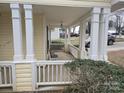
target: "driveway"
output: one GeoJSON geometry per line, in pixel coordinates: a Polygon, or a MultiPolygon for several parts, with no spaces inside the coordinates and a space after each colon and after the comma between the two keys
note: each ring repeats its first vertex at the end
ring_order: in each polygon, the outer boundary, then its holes
{"type": "Polygon", "coordinates": [[[108,46],[108,51],[113,51],[124,50],[124,42],[115,42],[114,45],[108,46]]]}

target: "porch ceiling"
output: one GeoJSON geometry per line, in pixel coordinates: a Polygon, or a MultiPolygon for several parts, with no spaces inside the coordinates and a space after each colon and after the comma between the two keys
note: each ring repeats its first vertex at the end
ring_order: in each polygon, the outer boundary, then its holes
{"type": "Polygon", "coordinates": [[[116,11],[122,8],[123,8],[124,11],[124,1],[118,1],[116,4],[112,5],[112,9],[111,7],[112,11],[112,12],[116,11]]]}
{"type": "MultiPolygon", "coordinates": [[[[90,11],[92,9],[89,7],[75,7],[59,6],[55,6],[39,5],[33,5],[33,13],[38,13],[42,15],[43,14],[45,15],[47,22],[47,24],[60,26],[60,23],[63,22],[63,25],[67,26],[84,15],[90,11]]],[[[0,4],[0,13],[3,12],[11,12],[9,4],[0,4]]],[[[24,14],[24,11],[22,5],[21,6],[21,10],[24,14]]]]}
{"type": "Polygon", "coordinates": [[[63,24],[67,26],[68,25],[72,23],[74,21],[78,19],[91,10],[91,8],[85,7],[87,8],[79,7],[67,7],[63,6],[65,7],[61,6],[48,6],[34,5],[33,7],[33,11],[36,13],[41,13],[45,15],[47,20],[47,23],[51,25],[60,25],[61,22],[63,22],[63,24]]]}

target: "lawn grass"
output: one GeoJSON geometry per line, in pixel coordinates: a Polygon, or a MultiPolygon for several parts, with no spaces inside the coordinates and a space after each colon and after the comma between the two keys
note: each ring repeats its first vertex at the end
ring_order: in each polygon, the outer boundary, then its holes
{"type": "MultiPolygon", "coordinates": [[[[79,37],[72,37],[70,38],[71,44],[75,45],[79,45],[79,37]]],[[[54,40],[51,42],[56,43],[63,43],[64,45],[65,39],[61,38],[57,40],[54,40]]]]}
{"type": "Polygon", "coordinates": [[[124,42],[124,38],[116,38],[116,40],[114,41],[119,42],[124,42]]]}

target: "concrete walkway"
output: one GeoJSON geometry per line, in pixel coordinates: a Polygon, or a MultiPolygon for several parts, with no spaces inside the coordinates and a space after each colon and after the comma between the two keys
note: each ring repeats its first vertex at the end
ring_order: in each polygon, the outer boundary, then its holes
{"type": "Polygon", "coordinates": [[[58,56],[55,58],[52,59],[54,60],[73,60],[74,58],[71,54],[67,53],[62,50],[56,50],[58,51],[54,51],[54,54],[58,56]]]}
{"type": "Polygon", "coordinates": [[[115,42],[114,45],[108,46],[108,51],[113,51],[124,50],[124,42],[115,42]]]}

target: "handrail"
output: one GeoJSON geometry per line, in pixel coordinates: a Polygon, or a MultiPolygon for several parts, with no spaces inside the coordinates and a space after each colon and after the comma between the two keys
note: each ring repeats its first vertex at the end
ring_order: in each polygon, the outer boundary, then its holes
{"type": "Polygon", "coordinates": [[[69,44],[69,50],[72,55],[76,58],[79,58],[80,50],[80,49],[71,44],[69,44]]]}
{"type": "Polygon", "coordinates": [[[80,49],[75,46],[71,44],[68,45],[74,48],[78,51],[80,51],[80,49]]]}
{"type": "Polygon", "coordinates": [[[67,63],[73,61],[71,60],[39,60],[35,62],[38,64],[62,64],[67,63]]]}

